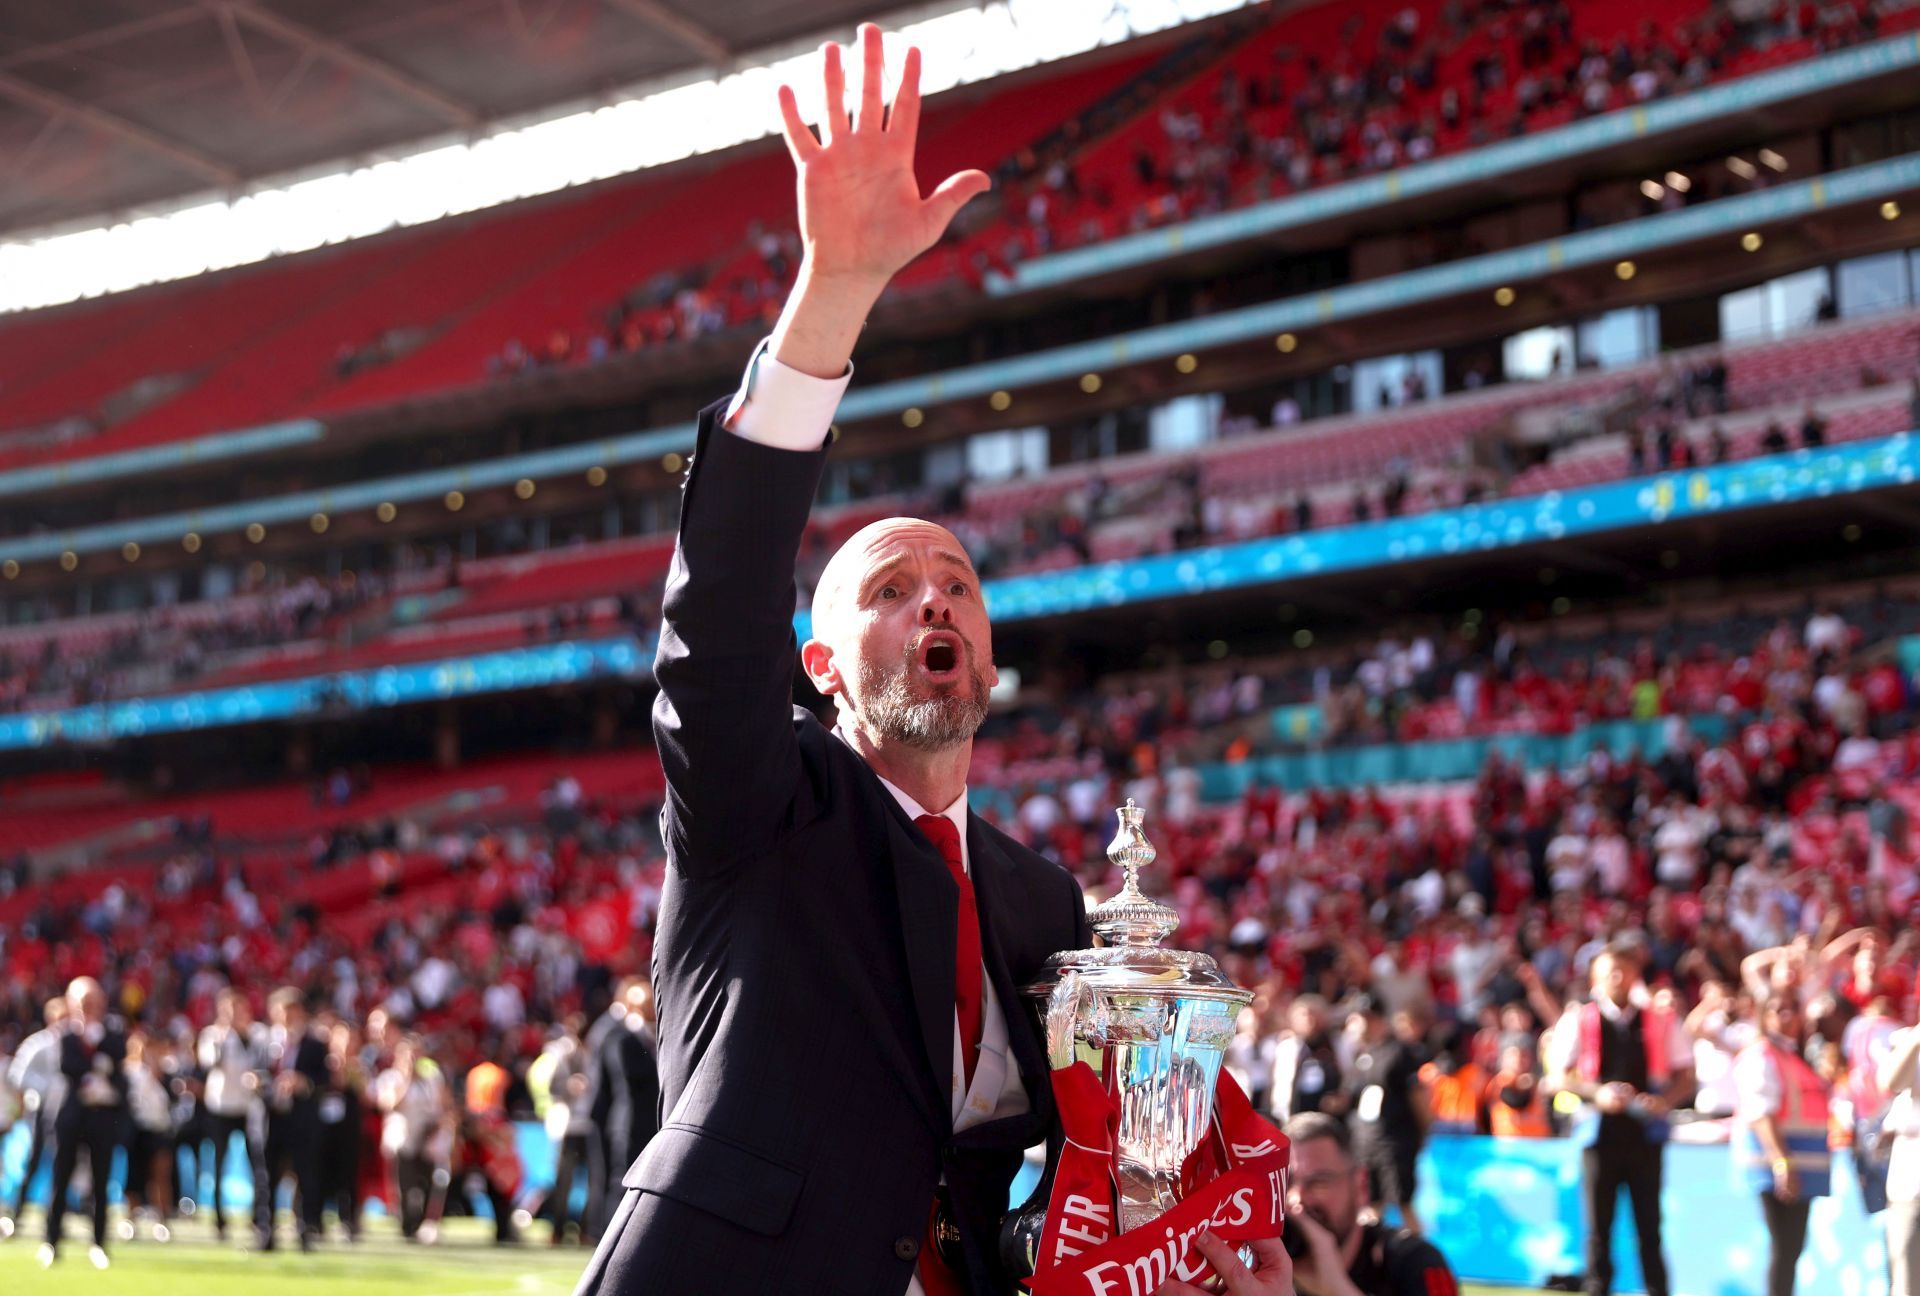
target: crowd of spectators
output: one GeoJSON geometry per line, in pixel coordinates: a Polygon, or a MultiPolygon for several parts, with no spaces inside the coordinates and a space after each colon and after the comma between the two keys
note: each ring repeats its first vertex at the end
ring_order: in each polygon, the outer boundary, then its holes
{"type": "Polygon", "coordinates": [[[344,616],[382,593],[378,576],[363,581],[356,576],[328,580],[310,577],[233,598],[216,617],[197,617],[166,606],[140,615],[135,624],[98,633],[35,636],[25,648],[0,642],[0,712],[108,701],[138,692],[161,690],[194,682],[221,656],[312,637],[330,618],[344,616]]]}
{"type": "MultiPolygon", "coordinates": [[[[1803,622],[1773,626],[1742,665],[1699,673],[1648,648],[1621,657],[1494,648],[1475,708],[1579,718],[1526,699],[1566,690],[1600,714],[1675,715],[1720,710],[1736,721],[1712,744],[1677,726],[1657,757],[1596,749],[1574,769],[1532,771],[1493,757],[1470,786],[1434,794],[1336,786],[1285,792],[1257,778],[1231,803],[1203,802],[1194,753],[1246,760],[1262,752],[1236,724],[1265,715],[1269,684],[1252,673],[1210,675],[1188,690],[1118,683],[1047,723],[1015,714],[982,736],[976,803],[1007,829],[1076,873],[1096,897],[1117,883],[1103,855],[1115,804],[1129,795],[1146,806],[1159,860],[1152,883],[1181,913],[1175,944],[1212,951],[1236,980],[1258,990],[1228,1062],[1258,1102],[1281,1117],[1318,1109],[1355,1120],[1358,1154],[1410,1195],[1404,1152],[1436,1128],[1538,1138],[1565,1129],[1567,1113],[1549,1102],[1547,1032],[1582,995],[1597,955],[1626,950],[1644,966],[1646,996],[1686,1019],[1699,1080],[1694,1137],[1715,1137],[1754,992],[1791,981],[1807,1001],[1807,1056],[1843,1095],[1864,1092],[1847,1043],[1859,1020],[1910,1020],[1920,882],[1909,824],[1920,761],[1905,680],[1854,661],[1862,627],[1822,604],[1803,622]],[[1074,776],[994,799],[993,758],[1071,753],[1074,776]],[[1381,1084],[1401,1092],[1363,1117],[1357,1096],[1381,1084]]],[[[0,930],[0,1054],[13,1051],[72,977],[98,976],[117,1011],[147,1036],[151,1059],[184,1058],[232,987],[260,1009],[273,987],[292,986],[359,1057],[380,1037],[431,1059],[449,1094],[480,1091],[503,1117],[552,1117],[554,1055],[581,1047],[583,1024],[615,999],[618,978],[645,968],[665,874],[650,807],[595,803],[564,777],[549,787],[537,821],[435,827],[402,819],[317,837],[295,857],[224,838],[215,825],[190,826],[146,886],[118,880],[76,905],[42,904],[0,930]],[[283,880],[364,868],[365,887],[345,908],[320,906],[283,880]]],[[[1408,636],[1371,646],[1345,682],[1392,715],[1395,698],[1443,675],[1444,648],[1408,636]]],[[[352,776],[321,785],[352,802],[352,776]]],[[[1859,623],[1883,624],[1871,606],[1848,608],[1859,623]]],[[[487,1165],[473,1161],[475,1194],[486,1191],[487,1165]]]]}
{"type": "MultiPolygon", "coordinates": [[[[1329,747],[1522,734],[1564,737],[1610,721],[1661,722],[1685,743],[1699,744],[1684,728],[1698,716],[1724,725],[1728,741],[1754,751],[1813,741],[1844,775],[1878,766],[1898,778],[1920,772],[1920,744],[1903,727],[1914,703],[1911,681],[1890,654],[1861,650],[1920,627],[1908,601],[1881,592],[1844,605],[1820,603],[1801,621],[1725,610],[1715,621],[1676,618],[1658,630],[1625,633],[1594,626],[1549,638],[1471,617],[1447,627],[1409,622],[1376,639],[1233,665],[1157,669],[1093,682],[1057,703],[1037,704],[997,719],[979,741],[986,761],[975,781],[1004,789],[1017,804],[1035,796],[1054,801],[1068,784],[1107,773],[1138,780],[1138,800],[1154,804],[1202,763],[1245,763],[1282,747],[1329,747]],[[1283,739],[1272,720],[1276,706],[1312,712],[1313,725],[1283,739]]],[[[1757,793],[1776,805],[1784,795],[1784,770],[1762,763],[1757,793]]]]}
{"type": "Polygon", "coordinates": [[[512,339],[486,364],[489,377],[499,377],[576,364],[589,364],[726,331],[752,323],[768,328],[777,317],[798,266],[800,243],[797,232],[769,230],[755,223],[741,246],[714,265],[661,272],[607,308],[598,319],[586,320],[576,329],[557,329],[541,340],[512,339]]]}
{"type": "MultiPolygon", "coordinates": [[[[1584,35],[1571,3],[1524,4],[1509,0],[1451,0],[1432,15],[1410,4],[1372,27],[1364,13],[1348,18],[1337,51],[1302,52],[1281,40],[1262,66],[1231,56],[1190,85],[1154,100],[1126,99],[1148,113],[1154,128],[1125,156],[1102,145],[1111,132],[1127,132],[1103,101],[1087,113],[1096,130],[1069,121],[1054,148],[1014,150],[998,167],[997,217],[963,223],[954,259],[959,272],[978,287],[988,272],[1006,271],[1021,260],[1382,171],[1699,87],[1738,68],[1744,57],[1784,44],[1820,53],[1874,38],[1891,0],[1857,0],[1824,6],[1716,1],[1664,27],[1652,22],[1607,39],[1584,35]]],[[[589,362],[749,325],[764,328],[774,319],[798,265],[798,235],[754,224],[740,246],[701,268],[659,274],[580,327],[509,341],[486,365],[492,377],[589,362]]],[[[1583,203],[1581,224],[1603,223],[1766,184],[1774,172],[1762,166],[1744,180],[1730,173],[1632,198],[1620,211],[1583,203]]]]}
{"type": "MultiPolygon", "coordinates": [[[[1890,5],[1873,0],[1828,6],[1712,3],[1663,27],[1651,21],[1608,39],[1582,34],[1573,5],[1453,1],[1429,17],[1411,4],[1370,29],[1364,14],[1349,16],[1337,51],[1300,54],[1289,42],[1274,44],[1267,66],[1243,66],[1240,59],[1161,104],[1152,134],[1126,158],[1104,157],[1085,165],[1060,159],[1027,184],[1009,191],[1000,223],[973,238],[971,270],[975,275],[1034,256],[1295,193],[1698,88],[1738,67],[1743,57],[1787,42],[1820,53],[1874,38],[1890,5]],[[1477,50],[1452,77],[1439,75],[1464,50],[1477,50]]],[[[1662,202],[1678,205],[1711,196],[1706,185],[1662,191],[1662,202]]]]}

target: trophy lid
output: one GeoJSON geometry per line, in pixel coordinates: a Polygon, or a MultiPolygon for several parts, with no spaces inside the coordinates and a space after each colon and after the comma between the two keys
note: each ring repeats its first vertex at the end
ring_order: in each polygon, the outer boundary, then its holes
{"type": "Polygon", "coordinates": [[[1180,921],[1177,911],[1145,895],[1139,888],[1138,871],[1153,861],[1158,853],[1143,832],[1144,810],[1130,798],[1116,810],[1119,826],[1106,851],[1109,860],[1123,870],[1123,888],[1091,911],[1092,926],[1105,945],[1091,949],[1059,952],[1050,957],[1031,993],[1046,998],[1069,973],[1084,979],[1089,989],[1250,1001],[1251,993],[1234,985],[1206,953],[1165,948],[1159,943],[1176,930],[1180,921]]]}

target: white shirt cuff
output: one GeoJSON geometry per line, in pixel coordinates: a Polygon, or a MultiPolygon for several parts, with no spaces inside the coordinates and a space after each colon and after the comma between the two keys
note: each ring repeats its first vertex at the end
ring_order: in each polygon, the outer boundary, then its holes
{"type": "Polygon", "coordinates": [[[852,377],[852,364],[838,379],[820,379],[785,365],[772,356],[768,348],[769,339],[761,341],[724,416],[723,425],[734,434],[769,447],[797,451],[816,451],[825,442],[839,403],[852,377]]]}

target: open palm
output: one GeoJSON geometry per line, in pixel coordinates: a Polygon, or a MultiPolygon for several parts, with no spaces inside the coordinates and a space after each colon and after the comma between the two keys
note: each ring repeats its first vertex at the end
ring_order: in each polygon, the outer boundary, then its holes
{"type": "Polygon", "coordinates": [[[889,113],[884,102],[884,53],[879,28],[867,23],[860,28],[862,83],[859,105],[850,118],[843,109],[846,85],[839,47],[831,43],[824,48],[825,113],[818,140],[801,117],[794,91],[783,84],[778,92],[785,139],[797,169],[800,224],[806,256],[814,274],[852,277],[882,283],[937,241],[961,206],[991,186],[987,175],[975,169],[949,176],[931,195],[922,196],[912,165],[920,111],[920,52],[914,47],[907,50],[899,90],[889,113]]]}

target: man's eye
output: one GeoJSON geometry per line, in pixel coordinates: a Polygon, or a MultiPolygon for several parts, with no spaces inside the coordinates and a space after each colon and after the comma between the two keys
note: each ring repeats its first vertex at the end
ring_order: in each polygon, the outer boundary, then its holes
{"type": "Polygon", "coordinates": [[[898,597],[898,588],[892,585],[880,587],[875,596],[883,600],[889,600],[898,597]]]}
{"type": "Polygon", "coordinates": [[[965,595],[968,591],[968,586],[963,582],[955,581],[949,587],[949,593],[956,595],[965,595]]]}

